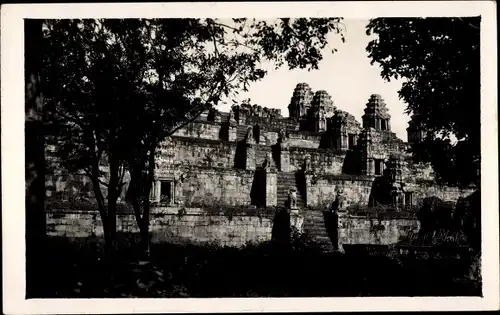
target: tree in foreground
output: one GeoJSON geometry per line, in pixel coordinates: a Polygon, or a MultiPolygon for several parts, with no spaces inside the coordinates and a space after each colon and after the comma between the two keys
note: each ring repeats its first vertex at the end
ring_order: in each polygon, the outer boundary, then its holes
{"type": "Polygon", "coordinates": [[[317,69],[328,42],[327,36],[334,32],[343,38],[340,18],[320,19],[277,19],[273,21],[258,21],[254,19],[232,19],[225,21],[214,19],[156,19],[47,20],[44,26],[43,56],[44,60],[43,76],[47,83],[44,92],[51,115],[50,126],[52,133],[62,144],[57,152],[69,171],[83,171],[90,178],[104,228],[106,251],[109,255],[115,246],[117,200],[124,185],[126,173],[131,173],[128,200],[132,202],[146,251],[148,247],[149,197],[153,180],[156,149],[159,143],[178,129],[197,118],[203,111],[218,105],[222,97],[231,97],[266,75],[262,62],[271,60],[277,68],[286,65],[291,69],[317,69]]]}
{"type": "Polygon", "coordinates": [[[431,162],[439,182],[465,187],[473,183],[479,183],[480,135],[480,17],[465,18],[379,18],[371,20],[367,26],[367,35],[378,35],[368,45],[366,49],[372,64],[378,63],[382,69],[381,75],[385,80],[398,79],[404,80],[398,96],[407,104],[406,113],[412,115],[413,123],[427,133],[422,143],[416,143],[411,147],[416,161],[431,162]]]}

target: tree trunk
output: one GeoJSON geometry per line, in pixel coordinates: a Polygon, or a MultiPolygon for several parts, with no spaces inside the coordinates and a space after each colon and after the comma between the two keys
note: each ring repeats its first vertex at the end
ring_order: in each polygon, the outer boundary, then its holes
{"type": "MultiPolygon", "coordinates": [[[[132,203],[133,208],[136,221],[138,227],[140,232],[140,236],[141,240],[140,245],[141,255],[145,254],[149,257],[148,226],[145,226],[143,218],[143,211],[144,207],[141,207],[141,199],[144,199],[144,190],[146,190],[145,183],[146,183],[140,162],[132,167],[131,176],[131,183],[129,187],[129,191],[127,194],[127,200],[132,203]]],[[[149,195],[148,198],[143,201],[143,206],[149,199],[149,195]]]]}
{"type": "Polygon", "coordinates": [[[108,205],[107,210],[107,218],[106,222],[103,222],[103,225],[105,237],[105,244],[106,256],[110,263],[113,262],[114,254],[116,247],[116,213],[117,209],[118,187],[118,162],[116,158],[113,154],[110,154],[109,159],[109,171],[110,177],[108,187],[108,192],[107,201],[108,205]]]}
{"type": "Polygon", "coordinates": [[[152,141],[149,153],[148,160],[148,170],[147,175],[146,188],[144,191],[144,201],[142,221],[141,228],[141,236],[143,247],[144,252],[148,258],[150,254],[150,240],[149,229],[150,207],[150,203],[149,198],[154,178],[155,158],[156,142],[152,141]]]}
{"type": "MultiPolygon", "coordinates": [[[[143,216],[142,220],[140,222],[141,244],[142,251],[146,259],[149,258],[150,254],[149,230],[149,215],[147,216],[143,216]]],[[[144,210],[146,213],[146,208],[149,208],[149,200],[147,200],[146,202],[145,200],[144,210]]]]}
{"type": "Polygon", "coordinates": [[[41,64],[39,58],[42,36],[42,20],[25,20],[25,116],[25,161],[26,217],[26,297],[38,297],[43,289],[44,282],[42,278],[44,274],[43,257],[46,233],[46,217],[44,209],[45,197],[45,149],[43,125],[43,103],[40,84],[40,70],[41,64]]]}

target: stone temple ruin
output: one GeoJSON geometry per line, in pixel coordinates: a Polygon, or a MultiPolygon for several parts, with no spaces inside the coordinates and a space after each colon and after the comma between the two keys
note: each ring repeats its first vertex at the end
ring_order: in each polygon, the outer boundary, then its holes
{"type": "MultiPolygon", "coordinates": [[[[374,94],[369,97],[360,123],[349,113],[336,108],[331,96],[324,90],[313,92],[307,83],[300,83],[295,88],[288,107],[289,117],[282,117],[281,110],[246,104],[233,106],[229,112],[210,110],[163,142],[159,149],[161,157],[157,161],[154,186],[151,195],[154,206],[151,224],[153,240],[186,241],[217,241],[224,244],[237,246],[249,241],[267,240],[272,237],[274,214],[279,209],[288,209],[293,226],[320,241],[331,242],[333,247],[349,244],[394,244],[406,233],[417,230],[419,225],[411,211],[423,198],[435,196],[449,202],[468,195],[473,191],[437,185],[430,165],[414,164],[407,150],[410,144],[398,138],[391,130],[391,117],[381,95],[374,94]],[[339,214],[332,237],[324,211],[333,211],[339,214]],[[378,208],[376,216],[369,212],[378,208]]],[[[48,220],[53,223],[49,235],[83,236],[102,233],[97,217],[74,208],[72,213],[92,221],[92,230],[83,224],[69,227],[67,215],[51,215],[63,209],[52,209],[48,220]]],[[[49,174],[48,200],[70,198],[58,192],[70,191],[76,175],[63,178],[55,173],[49,174]]],[[[119,217],[119,232],[138,232],[132,213],[125,211],[119,217]]],[[[426,132],[411,122],[407,130],[409,141],[421,141],[426,132]]],[[[80,180],[79,195],[90,199],[92,193],[88,182],[82,185],[80,180]]]]}

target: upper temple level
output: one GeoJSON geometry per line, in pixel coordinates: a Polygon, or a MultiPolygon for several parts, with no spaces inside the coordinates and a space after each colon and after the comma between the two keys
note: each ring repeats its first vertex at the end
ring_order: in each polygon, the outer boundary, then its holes
{"type": "MultiPolygon", "coordinates": [[[[392,156],[400,156],[404,159],[409,158],[408,144],[399,138],[391,131],[390,116],[385,103],[380,95],[374,94],[368,98],[361,123],[351,114],[336,107],[330,95],[324,90],[313,92],[307,83],[299,83],[294,90],[288,107],[290,117],[283,117],[280,110],[245,103],[233,106],[229,112],[221,112],[213,108],[201,115],[196,121],[177,131],[173,136],[178,141],[197,141],[193,148],[199,146],[202,141],[217,143],[242,143],[260,147],[256,152],[266,152],[276,146],[286,146],[290,152],[292,159],[289,170],[299,170],[305,162],[304,156],[309,156],[313,159],[335,160],[342,159],[342,163],[312,164],[319,165],[317,170],[323,173],[340,174],[381,175],[392,156]]],[[[265,153],[255,157],[255,164],[259,165],[265,162],[265,153]]],[[[229,168],[232,162],[219,164],[229,168]]],[[[176,155],[177,159],[183,158],[176,155]]]]}
{"type": "MultiPolygon", "coordinates": [[[[230,127],[214,137],[200,134],[198,137],[209,139],[225,139],[231,141],[242,140],[247,132],[247,127],[251,126],[257,143],[271,145],[276,142],[278,131],[282,130],[286,132],[291,146],[324,149],[335,149],[339,151],[346,151],[356,147],[363,132],[370,132],[370,141],[376,145],[380,143],[386,151],[405,151],[406,144],[391,131],[390,115],[384,101],[380,95],[374,94],[369,97],[362,118],[362,123],[358,122],[352,114],[337,108],[331,96],[324,89],[314,92],[307,83],[299,83],[294,90],[288,106],[289,117],[283,117],[280,109],[270,108],[245,103],[233,106],[229,112],[223,112],[213,109],[203,114],[196,122],[209,122],[236,126],[237,134],[234,139],[228,134],[230,127]]],[[[193,136],[186,130],[181,130],[175,135],[184,136],[193,136]]]]}

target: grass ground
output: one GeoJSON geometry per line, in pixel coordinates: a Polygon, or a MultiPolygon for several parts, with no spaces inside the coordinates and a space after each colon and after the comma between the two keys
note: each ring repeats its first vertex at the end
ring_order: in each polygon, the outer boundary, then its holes
{"type": "Polygon", "coordinates": [[[481,295],[480,283],[468,278],[471,262],[467,259],[445,258],[433,259],[355,255],[336,253],[325,254],[316,246],[301,239],[296,239],[288,250],[269,242],[238,249],[208,245],[202,246],[192,245],[154,244],[151,249],[151,262],[143,265],[137,259],[137,253],[133,245],[120,249],[112,266],[106,265],[100,245],[90,240],[69,243],[65,238],[50,238],[42,265],[44,270],[37,281],[44,281],[43,297],[59,298],[136,297],[313,297],[366,296],[460,296],[481,295]]]}

